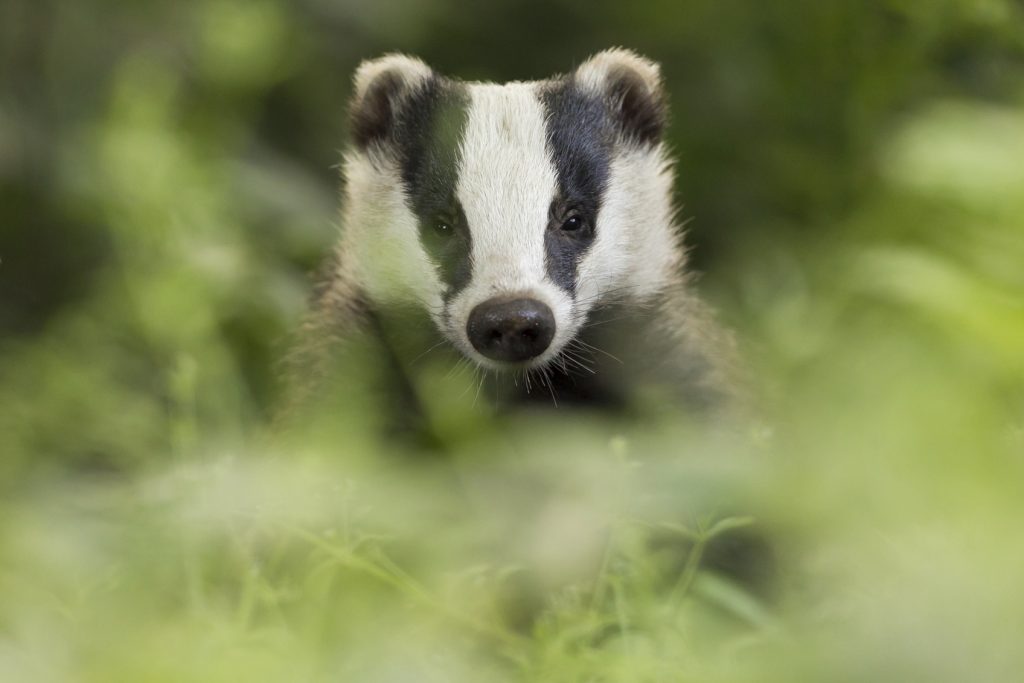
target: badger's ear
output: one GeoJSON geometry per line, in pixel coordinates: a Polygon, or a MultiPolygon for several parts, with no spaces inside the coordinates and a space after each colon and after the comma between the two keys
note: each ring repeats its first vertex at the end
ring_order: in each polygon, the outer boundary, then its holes
{"type": "Polygon", "coordinates": [[[364,150],[374,143],[386,141],[394,127],[402,107],[407,104],[411,96],[428,83],[434,75],[432,70],[419,59],[397,54],[390,54],[379,58],[362,62],[355,72],[354,79],[355,88],[350,109],[353,140],[357,147],[364,150]]]}
{"type": "Polygon", "coordinates": [[[630,139],[649,144],[659,142],[666,126],[667,108],[658,65],[626,49],[617,48],[601,52],[593,56],[578,67],[574,75],[577,85],[584,90],[603,96],[617,121],[623,134],[630,139]]]}

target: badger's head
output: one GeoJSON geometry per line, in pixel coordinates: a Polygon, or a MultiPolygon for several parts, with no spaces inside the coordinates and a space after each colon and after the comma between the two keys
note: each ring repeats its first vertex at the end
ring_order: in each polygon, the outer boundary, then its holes
{"type": "Polygon", "coordinates": [[[353,146],[345,156],[346,192],[341,262],[375,304],[414,302],[426,309],[442,334],[467,357],[490,369],[541,367],[558,356],[578,333],[592,308],[612,299],[641,301],[658,293],[681,267],[682,252],[672,223],[671,174],[662,143],[666,109],[657,65],[625,50],[609,50],[590,58],[571,74],[542,81],[501,84],[462,82],[438,75],[418,59],[395,55],[363,63],[356,72],[352,113],[353,146]]]}

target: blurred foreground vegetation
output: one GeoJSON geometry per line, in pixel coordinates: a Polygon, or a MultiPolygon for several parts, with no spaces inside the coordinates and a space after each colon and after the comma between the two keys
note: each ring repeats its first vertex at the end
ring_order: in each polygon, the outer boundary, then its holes
{"type": "Polygon", "coordinates": [[[1024,666],[1024,549],[1019,530],[1024,510],[1024,7],[1012,0],[575,3],[500,0],[468,8],[446,2],[12,0],[0,14],[0,681],[1018,681],[1024,666]],[[397,452],[361,420],[359,395],[332,431],[285,440],[268,434],[276,358],[303,308],[310,271],[335,237],[337,150],[343,145],[349,76],[358,60],[392,50],[412,52],[455,76],[500,80],[544,77],[614,43],[632,47],[662,62],[673,104],[672,142],[679,155],[679,191],[704,288],[743,340],[767,426],[707,430],[675,418],[640,428],[556,410],[504,423],[479,420],[458,378],[438,370],[437,418],[452,445],[444,458],[397,452]]]}

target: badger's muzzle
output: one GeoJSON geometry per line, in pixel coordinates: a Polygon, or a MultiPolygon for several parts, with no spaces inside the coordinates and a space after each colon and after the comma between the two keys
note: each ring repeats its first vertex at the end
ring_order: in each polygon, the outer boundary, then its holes
{"type": "Polygon", "coordinates": [[[484,356],[492,360],[506,362],[523,362],[541,355],[549,346],[554,336],[556,325],[554,316],[550,308],[540,301],[526,298],[508,299],[494,298],[477,305],[470,313],[467,324],[467,335],[473,347],[484,356]]]}

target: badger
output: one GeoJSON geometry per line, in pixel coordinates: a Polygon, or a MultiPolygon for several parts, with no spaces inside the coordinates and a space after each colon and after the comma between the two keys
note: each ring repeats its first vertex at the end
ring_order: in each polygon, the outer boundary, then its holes
{"type": "Polygon", "coordinates": [[[419,59],[395,53],[362,63],[355,72],[350,114],[351,144],[343,156],[341,236],[326,263],[290,364],[300,395],[317,395],[334,375],[330,367],[356,340],[388,359],[392,383],[414,399],[403,405],[416,412],[415,361],[425,354],[444,353],[469,364],[496,387],[494,399],[505,407],[540,397],[554,405],[629,406],[640,394],[693,411],[717,410],[735,398],[734,342],[695,292],[673,200],[673,163],[664,141],[668,108],[658,65],[630,51],[613,48],[590,57],[570,73],[532,82],[467,82],[439,74],[419,59]]]}

